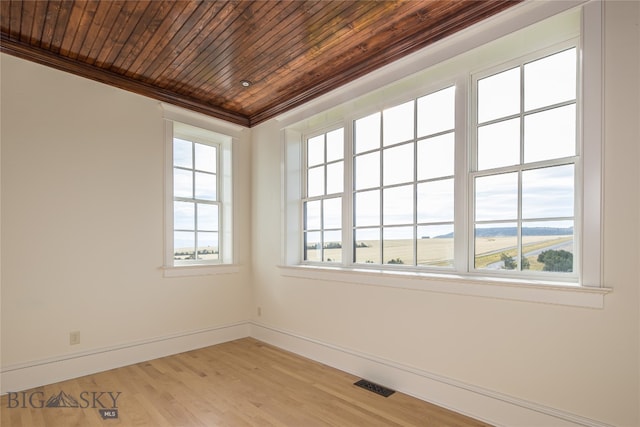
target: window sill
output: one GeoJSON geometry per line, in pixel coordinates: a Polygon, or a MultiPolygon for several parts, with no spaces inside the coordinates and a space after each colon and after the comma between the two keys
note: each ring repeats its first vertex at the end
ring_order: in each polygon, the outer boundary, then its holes
{"type": "Polygon", "coordinates": [[[200,276],[226,274],[238,273],[240,270],[239,265],[235,264],[216,264],[214,265],[200,265],[178,266],[161,267],[164,277],[169,278],[177,277],[200,276]]]}
{"type": "Polygon", "coordinates": [[[407,272],[333,267],[299,265],[295,266],[279,266],[282,276],[316,280],[334,281],[367,285],[472,296],[589,308],[600,309],[604,308],[604,296],[613,290],[609,288],[587,287],[571,284],[527,280],[499,279],[492,277],[435,274],[419,272],[407,272]]]}

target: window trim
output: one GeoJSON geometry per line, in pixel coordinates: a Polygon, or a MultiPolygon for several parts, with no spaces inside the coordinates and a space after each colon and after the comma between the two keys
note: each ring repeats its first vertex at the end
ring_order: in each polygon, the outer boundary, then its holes
{"type": "Polygon", "coordinates": [[[233,201],[233,142],[237,139],[242,127],[214,119],[167,104],[161,103],[164,121],[164,141],[165,149],[164,186],[165,199],[164,224],[164,262],[161,268],[164,277],[177,277],[235,273],[239,271],[239,267],[234,263],[236,258],[234,240],[233,201]],[[175,264],[173,257],[173,204],[174,200],[173,189],[173,154],[174,122],[178,122],[204,131],[211,134],[215,139],[204,138],[201,142],[218,147],[218,154],[217,189],[219,196],[216,203],[220,203],[219,220],[221,225],[219,231],[219,245],[221,258],[213,262],[175,264]]]}
{"type": "MultiPolygon", "coordinates": [[[[559,10],[550,5],[541,8],[533,3],[514,12],[522,27],[513,28],[513,22],[506,18],[498,29],[492,29],[492,33],[503,37],[505,26],[515,31],[544,18],[553,18],[577,5],[581,7],[581,34],[578,49],[583,74],[579,78],[579,96],[582,102],[578,125],[582,138],[583,167],[576,169],[576,175],[582,182],[584,193],[589,192],[589,200],[585,201],[579,195],[576,205],[581,209],[582,233],[579,249],[585,259],[597,262],[585,262],[580,267],[579,284],[540,280],[534,278],[490,277],[479,274],[447,273],[402,270],[398,271],[379,264],[377,269],[303,263],[299,251],[301,245],[295,245],[301,224],[300,209],[296,209],[296,195],[300,199],[301,149],[304,141],[303,134],[319,128],[318,123],[324,123],[324,128],[330,126],[346,128],[352,116],[347,112],[357,110],[360,116],[382,108],[380,104],[372,105],[370,96],[375,90],[363,92],[363,87],[372,89],[381,85],[372,77],[363,78],[364,83],[348,90],[361,96],[345,103],[350,97],[343,93],[326,97],[334,100],[336,106],[327,108],[328,99],[322,99],[309,106],[287,114],[282,118],[283,204],[282,233],[283,237],[281,274],[285,276],[404,288],[449,293],[598,308],[603,306],[604,295],[612,290],[603,286],[602,267],[602,183],[602,5],[600,1],[579,2],[559,10]],[[583,54],[585,50],[590,52],[586,63],[583,54]],[[318,112],[323,105],[326,110],[318,112]]],[[[400,101],[408,99],[408,92],[417,92],[417,86],[406,83],[413,75],[389,81],[389,73],[381,75],[390,86],[376,91],[395,94],[393,86],[405,89],[404,97],[400,101]]],[[[442,44],[453,48],[453,52],[463,54],[481,46],[475,45],[468,34],[461,34],[459,42],[449,40],[442,44]],[[461,51],[460,45],[471,44],[471,48],[461,51]]],[[[421,62],[431,66],[436,66],[456,56],[442,58],[440,49],[436,46],[434,56],[440,56],[440,62],[431,62],[429,52],[423,60],[411,58],[409,66],[421,62]]],[[[468,216],[467,207],[455,211],[455,224],[468,224],[467,218],[460,222],[458,216],[468,216]]],[[[466,99],[465,108],[456,108],[456,120],[467,120],[466,99]]],[[[467,190],[467,174],[457,174],[456,186],[462,185],[467,190]]],[[[462,162],[467,170],[467,155],[456,156],[456,169],[462,162]]],[[[454,251],[467,251],[468,244],[458,244],[454,251]]],[[[469,138],[456,134],[456,146],[459,138],[469,138]]],[[[465,79],[477,70],[470,70],[465,79]]]]}

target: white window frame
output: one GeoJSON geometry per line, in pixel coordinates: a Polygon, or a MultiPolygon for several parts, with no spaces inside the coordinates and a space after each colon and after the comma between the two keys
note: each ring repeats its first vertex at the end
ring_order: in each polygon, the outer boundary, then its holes
{"type": "MultiPolygon", "coordinates": [[[[388,286],[442,292],[596,308],[601,308],[604,303],[604,295],[611,290],[604,287],[602,279],[601,235],[602,189],[602,5],[598,0],[581,6],[578,53],[582,66],[578,105],[579,135],[582,139],[581,166],[576,169],[577,181],[583,185],[577,189],[576,212],[581,233],[576,244],[584,262],[579,266],[579,278],[577,283],[565,283],[555,280],[509,277],[498,277],[459,270],[451,274],[434,273],[409,269],[397,270],[382,264],[370,269],[348,263],[341,266],[302,262],[298,237],[301,229],[301,210],[299,206],[302,187],[302,152],[306,134],[313,133],[321,122],[324,127],[345,127],[345,147],[351,147],[351,125],[353,118],[389,107],[428,93],[418,71],[417,78],[410,75],[402,80],[389,80],[387,87],[369,92],[363,91],[358,99],[319,113],[312,106],[307,109],[316,113],[305,121],[302,113],[288,115],[304,120],[296,122],[292,119],[283,129],[283,157],[284,161],[283,188],[283,241],[281,270],[283,275],[311,279],[331,280],[378,286],[388,286]],[[393,92],[395,99],[388,99],[393,92]],[[414,87],[407,92],[406,87],[414,87]]],[[[461,224],[469,228],[469,184],[467,174],[456,173],[456,228],[461,224]],[[458,193],[462,193],[464,209],[460,209],[458,193]]],[[[533,11],[521,10],[514,12],[523,28],[542,19],[540,8],[531,4],[533,11]]],[[[466,135],[456,134],[456,147],[464,142],[465,152],[456,154],[456,169],[469,170],[467,150],[469,129],[466,135]]],[[[558,39],[551,39],[536,47],[502,58],[505,62],[575,37],[575,32],[558,39]]],[[[447,79],[438,86],[443,89],[451,81],[466,81],[465,87],[469,90],[470,74],[501,62],[494,60],[475,69],[447,79]]],[[[462,99],[464,108],[456,108],[456,122],[463,121],[468,129],[468,94],[457,90],[457,107],[462,99]]],[[[461,230],[466,237],[456,240],[456,262],[467,262],[468,256],[459,257],[459,253],[468,253],[469,239],[468,230],[461,230]]],[[[474,44],[466,34],[447,42],[452,51],[464,54],[459,45],[474,44]]],[[[512,28],[500,35],[506,35],[518,29],[512,29],[513,22],[506,17],[501,26],[512,28]]],[[[504,37],[507,41],[496,38],[496,44],[513,45],[513,38],[504,37]]],[[[570,7],[558,11],[550,10],[544,17],[553,18],[570,7]]],[[[446,62],[441,57],[428,65],[437,66],[446,62]]],[[[343,224],[344,232],[350,232],[351,224],[343,224]]],[[[345,182],[346,195],[352,187],[350,182],[345,182]]],[[[376,87],[375,81],[362,86],[376,87]]],[[[456,63],[452,55],[444,59],[456,63]]],[[[344,100],[346,95],[342,94],[335,99],[344,100]]],[[[350,205],[345,216],[352,215],[350,205]]],[[[436,57],[443,53],[434,48],[436,57]]],[[[345,202],[351,202],[351,197],[344,197],[345,202]]],[[[351,158],[346,149],[345,159],[351,158]]]]}
{"type": "Polygon", "coordinates": [[[162,268],[165,277],[199,276],[204,275],[235,273],[239,271],[238,266],[234,264],[233,201],[233,183],[232,156],[234,136],[239,130],[235,126],[166,104],[160,104],[163,110],[164,124],[165,168],[164,251],[164,264],[162,268]],[[217,199],[214,203],[219,206],[219,258],[215,260],[204,261],[174,262],[174,234],[173,211],[174,198],[173,187],[173,142],[174,136],[183,138],[194,142],[217,147],[217,199]],[[174,132],[174,122],[186,125],[181,127],[186,130],[179,133],[174,132]]]}

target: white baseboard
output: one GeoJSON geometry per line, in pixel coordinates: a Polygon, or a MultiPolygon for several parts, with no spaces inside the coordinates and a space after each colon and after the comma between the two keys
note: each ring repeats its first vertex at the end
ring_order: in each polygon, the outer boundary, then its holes
{"type": "Polygon", "coordinates": [[[267,343],[401,392],[497,426],[520,427],[611,427],[610,425],[564,411],[527,401],[448,378],[370,355],[337,346],[257,323],[250,323],[250,336],[267,343]]]}
{"type": "Polygon", "coordinates": [[[250,326],[247,322],[241,322],[236,324],[226,325],[153,338],[111,347],[70,354],[58,357],[1,367],[0,374],[1,393],[16,392],[133,364],[187,351],[205,347],[249,336],[250,326]]]}

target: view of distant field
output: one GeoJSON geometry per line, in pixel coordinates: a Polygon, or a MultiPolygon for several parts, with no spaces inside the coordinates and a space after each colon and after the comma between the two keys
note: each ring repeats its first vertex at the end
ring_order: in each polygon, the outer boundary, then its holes
{"type": "MultiPolygon", "coordinates": [[[[516,246],[517,240],[514,236],[508,237],[476,237],[476,268],[483,269],[499,269],[504,267],[500,257],[504,253],[515,258],[517,254],[516,246]]],[[[443,267],[452,266],[453,258],[453,238],[417,239],[417,265],[427,265],[443,267]]],[[[573,235],[555,235],[551,236],[523,236],[523,249],[524,255],[529,261],[531,270],[542,270],[543,264],[537,262],[537,255],[544,250],[553,249],[563,249],[569,252],[573,252],[573,235]]],[[[414,257],[412,240],[392,240],[384,242],[384,263],[393,263],[414,265],[414,257]]],[[[356,249],[356,263],[381,263],[380,256],[380,241],[376,240],[358,241],[356,249]]],[[[342,248],[324,249],[325,259],[335,261],[341,261],[342,248]]],[[[309,251],[309,259],[313,261],[313,251],[309,251]]]]}

